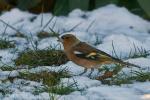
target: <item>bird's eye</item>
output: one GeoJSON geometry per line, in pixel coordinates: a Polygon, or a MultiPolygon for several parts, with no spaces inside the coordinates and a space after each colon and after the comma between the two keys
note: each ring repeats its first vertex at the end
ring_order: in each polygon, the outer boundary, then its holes
{"type": "Polygon", "coordinates": [[[60,38],[64,39],[66,37],[63,36],[60,38]]]}
{"type": "Polygon", "coordinates": [[[69,37],[65,37],[65,39],[69,39],[69,37]]]}
{"type": "Polygon", "coordinates": [[[65,36],[60,37],[63,39],[68,39],[70,37],[65,36]]]}

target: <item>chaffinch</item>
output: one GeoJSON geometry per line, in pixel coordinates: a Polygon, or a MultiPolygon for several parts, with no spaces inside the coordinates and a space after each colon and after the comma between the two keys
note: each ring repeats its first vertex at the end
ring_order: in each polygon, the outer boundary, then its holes
{"type": "Polygon", "coordinates": [[[126,62],[124,62],[121,60],[117,58],[113,57],[110,55],[100,50],[93,47],[86,43],[81,41],[73,35],[71,34],[66,34],[62,36],[59,39],[59,41],[63,44],[64,48],[64,52],[65,52],[69,60],[73,61],[76,64],[81,66],[85,68],[84,72],[79,75],[86,73],[87,71],[87,69],[91,69],[91,71],[90,75],[94,69],[94,68],[98,68],[99,67],[103,64],[119,63],[120,64],[124,66],[126,65],[128,66],[132,66],[140,68],[139,67],[139,66],[126,62]]]}

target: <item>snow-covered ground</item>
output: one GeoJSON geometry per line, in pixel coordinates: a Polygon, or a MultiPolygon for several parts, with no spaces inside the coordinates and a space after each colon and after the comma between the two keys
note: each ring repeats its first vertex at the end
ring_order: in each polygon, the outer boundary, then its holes
{"type": "MultiPolygon", "coordinates": [[[[50,37],[43,39],[38,39],[37,33],[41,31],[50,32],[49,27],[53,28],[55,32],[59,31],[61,34],[65,34],[64,32],[68,31],[78,24],[80,24],[69,33],[74,34],[80,39],[112,55],[113,50],[115,47],[115,50],[118,56],[121,56],[121,58],[126,58],[131,53],[135,53],[135,46],[138,48],[142,48],[146,50],[150,50],[150,22],[145,20],[140,17],[129,12],[126,8],[120,7],[113,5],[107,5],[107,6],[99,8],[90,12],[86,12],[79,9],[76,9],[70,12],[68,16],[54,16],[50,13],[46,13],[37,15],[26,12],[21,11],[17,9],[12,9],[11,11],[2,13],[0,19],[4,21],[14,27],[26,36],[32,37],[33,41],[39,41],[37,48],[42,49],[46,48],[52,45],[58,45],[57,38],[50,37]],[[52,19],[51,23],[48,23],[50,19],[52,19]],[[113,41],[114,48],[113,48],[112,43],[113,41]]],[[[62,78],[61,81],[63,83],[72,84],[75,80],[79,88],[84,90],[82,92],[78,91],[73,92],[68,95],[56,95],[55,93],[55,98],[62,100],[150,100],[150,82],[135,82],[132,84],[127,84],[119,86],[113,86],[103,85],[100,81],[88,78],[88,71],[87,74],[80,76],[76,76],[69,78],[62,78]]],[[[40,95],[35,95],[32,93],[37,87],[41,87],[43,85],[41,83],[19,79],[17,79],[12,83],[8,82],[2,83],[1,80],[6,79],[8,75],[13,77],[18,75],[17,71],[10,72],[10,71],[0,71],[0,99],[7,100],[46,100],[50,99],[50,94],[45,92],[38,94],[40,95]],[[2,88],[6,90],[5,96],[1,92],[2,88]],[[12,93],[8,93],[7,89],[8,90],[12,93]],[[23,85],[27,83],[29,85],[23,85]]],[[[27,41],[26,39],[17,37],[10,37],[16,34],[15,30],[0,22],[0,37],[4,36],[8,38],[9,40],[14,41],[17,46],[17,48],[20,52],[28,47],[32,49],[32,44],[27,41]]],[[[67,66],[71,74],[78,74],[82,72],[83,68],[70,61],[65,64],[57,67],[47,66],[39,66],[36,68],[32,69],[32,71],[38,71],[46,69],[58,71],[56,70],[67,66]]],[[[1,61],[0,65],[7,64],[13,66],[13,59],[17,58],[17,53],[14,51],[17,49],[8,49],[4,50],[0,50],[0,56],[1,61]]],[[[144,71],[150,71],[150,56],[144,58],[142,57],[130,59],[125,59],[130,62],[138,65],[142,67],[144,71]]],[[[129,74],[131,68],[124,68],[123,71],[129,74]]],[[[97,70],[96,69],[92,76],[96,76],[97,70]]],[[[134,68],[131,70],[139,70],[140,69],[134,68]]]]}

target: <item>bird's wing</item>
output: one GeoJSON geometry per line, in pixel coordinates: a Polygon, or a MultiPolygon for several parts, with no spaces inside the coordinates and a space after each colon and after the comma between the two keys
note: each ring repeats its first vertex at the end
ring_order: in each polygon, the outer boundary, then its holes
{"type": "Polygon", "coordinates": [[[124,62],[120,59],[113,57],[110,55],[104,52],[89,45],[84,42],[81,42],[75,46],[74,46],[73,50],[74,48],[74,53],[76,56],[81,58],[84,59],[92,60],[100,62],[110,62],[119,63],[123,65],[132,66],[140,68],[140,66],[132,64],[133,63],[124,62]]]}
{"type": "Polygon", "coordinates": [[[84,42],[80,42],[80,43],[76,45],[73,49],[74,49],[74,54],[78,57],[82,58],[83,59],[94,60],[98,61],[103,60],[111,60],[112,58],[113,57],[108,54],[104,52],[93,47],[89,45],[84,42]]]}

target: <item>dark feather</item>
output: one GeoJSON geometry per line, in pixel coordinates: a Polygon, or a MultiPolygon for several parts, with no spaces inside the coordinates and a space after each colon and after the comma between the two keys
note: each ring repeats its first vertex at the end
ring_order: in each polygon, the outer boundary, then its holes
{"type": "Polygon", "coordinates": [[[76,54],[76,56],[81,58],[93,60],[98,60],[108,58],[109,59],[113,57],[108,54],[104,52],[93,47],[89,45],[84,42],[81,42],[75,46],[74,49],[75,51],[80,52],[80,54],[76,54]],[[94,55],[92,54],[91,56],[91,53],[94,53],[94,55]]]}
{"type": "Polygon", "coordinates": [[[76,51],[81,52],[86,54],[90,54],[92,52],[98,53],[104,55],[109,56],[107,57],[112,57],[112,56],[104,52],[89,45],[84,42],[81,42],[75,46],[74,49],[76,51]]]}

